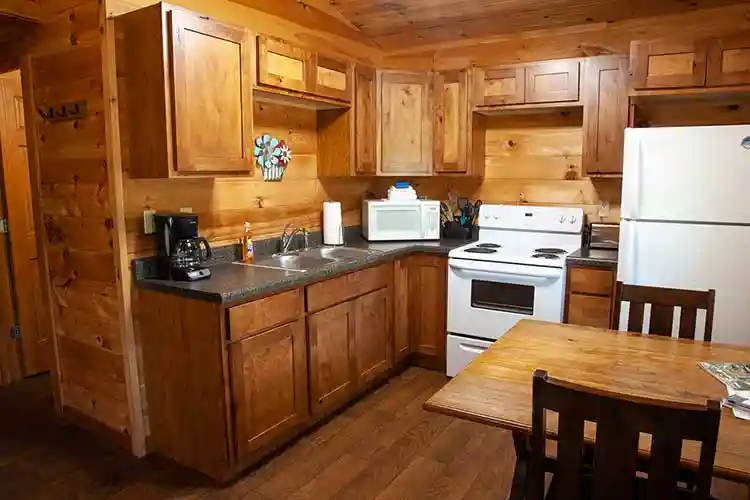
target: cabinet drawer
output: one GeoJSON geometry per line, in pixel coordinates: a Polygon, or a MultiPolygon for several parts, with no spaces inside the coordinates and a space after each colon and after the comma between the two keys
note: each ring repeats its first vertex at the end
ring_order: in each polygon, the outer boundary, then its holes
{"type": "Polygon", "coordinates": [[[229,309],[229,339],[235,341],[267,329],[299,318],[303,313],[302,294],[300,288],[271,296],[229,309]]]}
{"type": "Polygon", "coordinates": [[[610,328],[611,298],[585,295],[569,294],[567,323],[585,326],[589,326],[603,328],[610,328]]]}
{"type": "Polygon", "coordinates": [[[569,289],[570,293],[580,293],[607,296],[612,296],[614,288],[614,275],[613,271],[604,269],[582,268],[578,268],[574,267],[569,270],[570,275],[569,280],[569,289]]]}
{"type": "Polygon", "coordinates": [[[332,305],[383,287],[387,286],[391,278],[392,264],[387,264],[355,272],[306,287],[307,301],[307,310],[311,312],[323,309],[332,305]]]}

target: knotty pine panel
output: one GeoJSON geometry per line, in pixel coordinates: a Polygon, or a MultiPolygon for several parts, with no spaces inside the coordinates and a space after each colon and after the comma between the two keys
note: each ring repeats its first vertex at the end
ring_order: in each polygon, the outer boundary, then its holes
{"type": "MultiPolygon", "coordinates": [[[[321,180],[317,178],[317,122],[315,111],[264,103],[254,103],[255,136],[266,133],[287,141],[292,151],[292,161],[281,182],[264,182],[259,171],[253,178],[222,177],[156,179],[128,179],[126,171],[125,188],[125,210],[128,238],[128,251],[131,257],[154,254],[155,237],[143,235],[143,210],[175,211],[188,206],[199,218],[200,233],[217,245],[239,242],[245,221],[252,222],[254,238],[266,238],[280,235],[285,225],[292,221],[313,231],[321,229],[322,202],[326,200],[339,200],[343,203],[345,225],[356,225],[360,223],[361,196],[369,188],[369,181],[357,179],[321,180]]],[[[123,137],[124,164],[127,165],[126,141],[123,137]]]]}
{"type": "Polygon", "coordinates": [[[29,111],[26,116],[31,135],[29,158],[38,188],[35,203],[42,223],[40,229],[46,292],[52,314],[58,369],[55,380],[57,401],[64,413],[68,407],[121,434],[130,433],[130,427],[120,322],[117,276],[113,248],[113,212],[110,203],[106,156],[100,16],[100,6],[98,0],[56,0],[49,3],[50,19],[39,26],[31,46],[29,63],[22,70],[29,111]],[[39,106],[86,100],[87,114],[79,120],[44,122],[34,110],[39,106]]]}

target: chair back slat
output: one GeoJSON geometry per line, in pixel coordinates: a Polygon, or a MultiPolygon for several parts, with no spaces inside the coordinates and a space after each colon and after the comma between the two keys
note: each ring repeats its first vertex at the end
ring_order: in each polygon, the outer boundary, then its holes
{"type": "Polygon", "coordinates": [[[648,500],[667,500],[677,498],[677,492],[683,439],[701,442],[701,454],[692,500],[708,500],[722,409],[717,401],[709,401],[704,405],[659,401],[610,392],[551,378],[542,369],[534,372],[531,450],[531,461],[528,479],[528,500],[543,500],[545,492],[546,414],[550,410],[558,414],[558,452],[553,481],[555,498],[590,498],[583,493],[589,489],[593,500],[630,500],[633,496],[639,462],[638,455],[640,434],[651,434],[651,455],[647,469],[646,488],[648,500]],[[587,421],[597,423],[592,464],[584,458],[585,443],[584,430],[587,421]]]}
{"type": "Polygon", "coordinates": [[[697,313],[698,309],[706,311],[706,320],[703,341],[711,341],[715,295],[715,290],[701,291],[630,285],[617,282],[615,292],[615,310],[612,328],[619,328],[622,302],[629,302],[629,309],[627,327],[627,331],[638,333],[643,333],[645,305],[650,304],[650,310],[648,334],[672,337],[674,322],[675,308],[679,308],[679,327],[678,334],[679,338],[694,340],[696,335],[697,313]]]}
{"type": "Polygon", "coordinates": [[[649,327],[649,333],[664,336],[671,336],[673,323],[674,311],[674,307],[661,305],[653,304],[651,308],[649,327]]]}
{"type": "Polygon", "coordinates": [[[679,478],[679,469],[682,446],[682,440],[677,430],[670,432],[662,432],[652,435],[652,441],[649,474],[648,494],[650,498],[674,498],[675,486],[679,478]]]}

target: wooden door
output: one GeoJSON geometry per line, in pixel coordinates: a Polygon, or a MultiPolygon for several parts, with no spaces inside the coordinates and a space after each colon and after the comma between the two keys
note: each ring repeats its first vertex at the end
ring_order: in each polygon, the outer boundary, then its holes
{"type": "Polygon", "coordinates": [[[409,327],[409,258],[398,259],[394,264],[393,311],[393,352],[394,363],[398,363],[406,359],[411,353],[411,343],[409,327]]]}
{"type": "Polygon", "coordinates": [[[349,301],[308,316],[309,340],[309,349],[310,397],[312,413],[316,415],[324,414],[346,402],[353,393],[356,376],[354,362],[354,333],[355,327],[354,302],[349,301]]]}
{"type": "Polygon", "coordinates": [[[373,68],[357,64],[355,68],[355,78],[354,89],[355,95],[354,106],[355,128],[354,134],[355,148],[355,173],[363,175],[375,175],[377,171],[377,159],[376,155],[377,141],[377,101],[376,74],[373,68]]]}
{"type": "Polygon", "coordinates": [[[234,412],[235,436],[238,456],[242,459],[249,457],[258,449],[298,427],[306,421],[309,416],[307,380],[307,352],[304,318],[294,322],[247,338],[229,345],[230,377],[234,412]]]}
{"type": "Polygon", "coordinates": [[[750,85],[750,30],[735,35],[713,40],[709,44],[707,67],[706,85],[711,86],[738,85],[750,85]]]}
{"type": "Polygon", "coordinates": [[[470,130],[468,90],[468,71],[451,71],[436,73],[434,86],[435,92],[434,139],[434,168],[436,173],[466,174],[468,169],[468,145],[470,130]]]}
{"type": "Polygon", "coordinates": [[[346,61],[315,54],[313,57],[313,61],[315,69],[315,86],[313,91],[317,95],[347,102],[351,102],[352,96],[352,65],[346,61]]]}
{"type": "Polygon", "coordinates": [[[580,63],[576,60],[561,60],[557,61],[549,61],[531,65],[525,68],[526,94],[525,100],[526,104],[575,101],[579,101],[580,81],[580,63]]]}
{"type": "Polygon", "coordinates": [[[513,67],[509,68],[476,68],[472,74],[475,106],[498,106],[516,104],[523,104],[525,100],[525,67],[513,67]]]}
{"type": "MultiPolygon", "coordinates": [[[[17,321],[16,317],[14,299],[14,292],[11,280],[9,252],[9,240],[7,232],[0,232],[0,386],[6,385],[22,378],[23,374],[22,369],[20,343],[11,337],[10,332],[17,321]]],[[[3,190],[0,186],[0,217],[5,218],[5,203],[3,197],[3,190]]],[[[0,165],[2,165],[2,148],[0,144],[0,165]]]]}
{"type": "Polygon", "coordinates": [[[31,186],[25,128],[20,72],[16,71],[0,76],[0,140],[2,144],[2,180],[6,198],[8,230],[10,234],[10,250],[18,316],[17,321],[21,328],[21,338],[23,357],[23,371],[26,376],[50,370],[52,362],[51,327],[48,315],[49,308],[44,303],[39,262],[37,252],[37,236],[32,205],[31,186]]]}
{"type": "Polygon", "coordinates": [[[369,383],[390,369],[393,364],[392,318],[390,288],[385,288],[370,293],[355,300],[354,306],[355,310],[354,349],[357,383],[358,390],[365,388],[369,383]]]}
{"type": "Polygon", "coordinates": [[[624,130],[628,124],[627,70],[628,62],[627,57],[613,56],[587,58],[584,65],[583,90],[584,115],[583,120],[583,171],[587,174],[603,174],[622,173],[624,130]]]}
{"type": "Polygon", "coordinates": [[[447,257],[433,255],[422,254],[409,257],[409,326],[412,337],[411,342],[412,348],[416,356],[416,364],[443,371],[445,367],[447,296],[447,257]]]}
{"type": "Polygon", "coordinates": [[[258,62],[258,83],[286,90],[301,92],[313,92],[316,87],[316,75],[317,69],[313,60],[313,53],[280,39],[259,34],[257,38],[258,62]]]}
{"type": "Polygon", "coordinates": [[[658,41],[632,41],[630,52],[630,67],[631,87],[635,89],[645,89],[699,87],[706,84],[706,68],[707,48],[702,42],[673,40],[660,40],[658,41]]]}
{"type": "Polygon", "coordinates": [[[380,173],[387,175],[429,175],[432,171],[432,125],[433,105],[431,77],[428,73],[413,73],[385,72],[381,74],[380,142],[381,156],[380,173]]]}
{"type": "Polygon", "coordinates": [[[175,118],[174,123],[176,147],[177,170],[183,172],[218,172],[227,171],[252,173],[253,110],[252,99],[252,70],[253,60],[252,37],[244,30],[221,24],[186,11],[172,10],[170,14],[172,35],[173,89],[175,118]]]}

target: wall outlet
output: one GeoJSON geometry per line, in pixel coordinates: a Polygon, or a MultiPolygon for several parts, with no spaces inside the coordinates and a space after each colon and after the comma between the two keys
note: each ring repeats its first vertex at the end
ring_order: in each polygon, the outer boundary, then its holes
{"type": "Polygon", "coordinates": [[[147,210],[143,212],[144,234],[154,234],[156,231],[154,215],[157,212],[153,210],[147,210]]]}
{"type": "Polygon", "coordinates": [[[193,211],[192,207],[183,207],[178,210],[182,213],[192,213],[193,211]]]}

